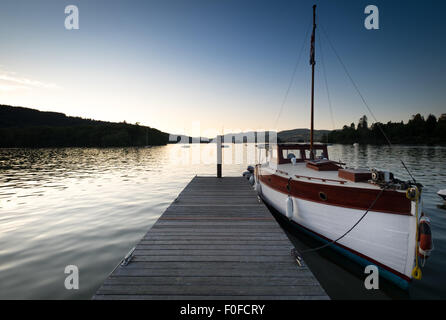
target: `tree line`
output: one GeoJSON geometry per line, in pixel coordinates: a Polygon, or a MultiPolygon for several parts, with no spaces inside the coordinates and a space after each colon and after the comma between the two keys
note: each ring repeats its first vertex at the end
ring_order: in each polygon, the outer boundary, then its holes
{"type": "Polygon", "coordinates": [[[52,112],[43,112],[32,109],[7,106],[0,105],[0,147],[27,147],[31,148],[46,147],[122,147],[156,145],[164,145],[168,143],[169,135],[156,129],[135,124],[107,122],[75,117],[68,117],[64,114],[52,112]]]}
{"type": "Polygon", "coordinates": [[[391,122],[383,123],[377,122],[369,126],[367,116],[361,117],[357,125],[351,122],[350,126],[345,125],[341,130],[335,130],[330,132],[321,139],[323,142],[349,144],[353,143],[370,144],[387,144],[386,135],[393,144],[416,144],[439,145],[446,145],[446,114],[442,114],[438,119],[433,114],[429,114],[426,120],[422,115],[418,113],[413,115],[407,123],[402,122],[391,122]]]}

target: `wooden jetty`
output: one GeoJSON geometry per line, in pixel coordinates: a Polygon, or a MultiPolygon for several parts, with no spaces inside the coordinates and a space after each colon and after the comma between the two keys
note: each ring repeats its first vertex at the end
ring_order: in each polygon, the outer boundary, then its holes
{"type": "Polygon", "coordinates": [[[138,244],[126,263],[121,263],[110,275],[92,299],[269,299],[328,299],[327,295],[305,263],[300,266],[291,252],[294,247],[284,232],[244,178],[240,177],[195,177],[168,208],[138,244]]]}

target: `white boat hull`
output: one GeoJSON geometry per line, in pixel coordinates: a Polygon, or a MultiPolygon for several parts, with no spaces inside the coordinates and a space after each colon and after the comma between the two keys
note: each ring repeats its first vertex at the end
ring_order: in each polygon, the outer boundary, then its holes
{"type": "MultiPolygon", "coordinates": [[[[414,264],[415,253],[416,219],[414,215],[401,215],[370,211],[364,219],[350,232],[333,246],[338,250],[362,264],[374,264],[378,266],[381,275],[396,283],[403,288],[407,288],[408,283],[411,279],[411,274],[414,264]]],[[[331,241],[339,238],[354,225],[366,210],[353,209],[337,206],[324,204],[292,197],[293,209],[290,219],[305,230],[325,241],[331,241]]],[[[272,188],[257,180],[261,185],[261,197],[281,214],[286,217],[287,195],[272,188]]]]}

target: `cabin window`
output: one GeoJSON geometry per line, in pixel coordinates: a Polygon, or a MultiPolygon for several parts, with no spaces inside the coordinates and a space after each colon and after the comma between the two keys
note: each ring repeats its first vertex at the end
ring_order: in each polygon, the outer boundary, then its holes
{"type": "Polygon", "coordinates": [[[323,159],[325,158],[326,160],[327,156],[324,151],[323,149],[318,149],[316,150],[315,151],[315,155],[316,159],[323,159]]]}
{"type": "Polygon", "coordinates": [[[305,155],[306,159],[310,159],[311,158],[310,155],[310,150],[306,149],[305,151],[305,155]]]}
{"type": "MultiPolygon", "coordinates": [[[[322,149],[313,149],[314,155],[316,160],[317,159],[328,159],[328,158],[324,150],[322,149]]],[[[305,152],[306,159],[310,159],[310,150],[306,149],[305,152]]]]}
{"type": "Polygon", "coordinates": [[[301,155],[301,151],[299,150],[293,150],[285,149],[281,151],[283,152],[282,153],[283,159],[290,159],[295,156],[296,160],[300,160],[302,159],[301,155]]]}

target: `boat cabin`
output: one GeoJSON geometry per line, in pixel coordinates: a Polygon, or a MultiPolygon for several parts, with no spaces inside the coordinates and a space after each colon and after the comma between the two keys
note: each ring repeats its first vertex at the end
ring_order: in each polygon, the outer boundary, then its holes
{"type": "MultiPolygon", "coordinates": [[[[311,161],[310,150],[310,144],[277,144],[277,163],[280,164],[292,163],[291,158],[296,158],[296,162],[300,162],[311,161]]],[[[324,144],[314,144],[313,147],[314,156],[314,160],[329,160],[328,155],[327,146],[324,144]]]]}
{"type": "Polygon", "coordinates": [[[323,144],[314,144],[313,147],[314,158],[311,160],[311,149],[310,144],[283,144],[276,144],[277,149],[270,150],[271,160],[279,165],[305,162],[307,168],[319,171],[336,171],[342,168],[339,163],[329,160],[328,154],[327,145],[323,144]]]}

